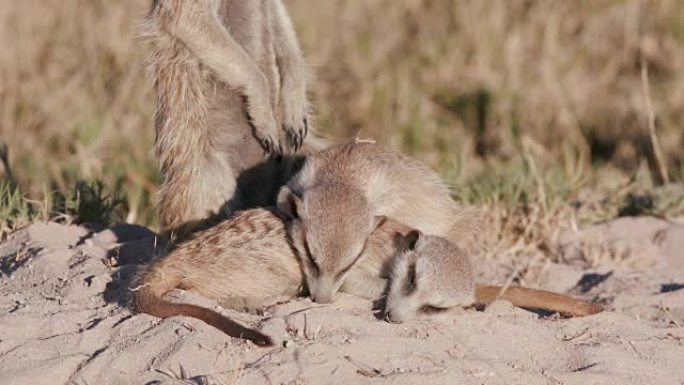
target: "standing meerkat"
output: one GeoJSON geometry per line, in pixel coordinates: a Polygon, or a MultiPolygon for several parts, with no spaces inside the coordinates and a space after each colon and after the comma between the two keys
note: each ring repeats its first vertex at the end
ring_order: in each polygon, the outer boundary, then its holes
{"type": "Polygon", "coordinates": [[[156,94],[156,152],[163,178],[159,194],[160,219],[162,232],[182,235],[207,218],[223,210],[226,214],[248,207],[272,204],[277,192],[278,177],[286,172],[286,164],[267,156],[284,152],[293,153],[304,144],[309,124],[306,90],[306,66],[292,25],[281,0],[153,0],[142,27],[143,36],[150,50],[150,61],[156,94]]]}
{"type": "MultiPolygon", "coordinates": [[[[215,311],[194,305],[174,303],[163,298],[166,293],[176,288],[185,289],[216,300],[225,307],[237,309],[258,309],[293,298],[304,292],[306,282],[301,267],[300,258],[291,244],[284,220],[276,211],[269,209],[251,209],[243,212],[209,229],[196,233],[189,239],[179,244],[167,255],[153,261],[141,270],[134,283],[133,304],[137,311],[164,318],[179,315],[189,316],[200,319],[232,336],[251,340],[260,346],[270,346],[273,342],[268,336],[238,324],[215,311]]],[[[352,268],[340,290],[366,299],[377,299],[385,292],[389,276],[397,281],[390,284],[390,297],[395,284],[404,287],[410,284],[406,282],[399,263],[393,262],[398,249],[398,259],[411,261],[426,258],[442,261],[452,257],[453,248],[444,247],[445,240],[437,237],[411,235],[409,227],[388,219],[383,221],[369,238],[361,260],[352,268]]],[[[440,307],[469,305],[474,301],[487,304],[493,301],[501,291],[501,287],[476,285],[472,296],[472,272],[469,265],[459,265],[445,274],[430,276],[434,271],[424,270],[420,264],[414,267],[413,290],[405,296],[413,296],[407,306],[399,298],[391,297],[392,311],[389,319],[396,322],[410,318],[424,306],[440,307]],[[470,292],[469,301],[454,301],[444,297],[452,296],[451,287],[456,287],[459,295],[470,292]],[[435,297],[425,295],[430,287],[441,291],[435,297]]],[[[576,316],[592,314],[601,311],[600,307],[562,295],[532,289],[514,288],[502,293],[500,298],[511,301],[514,305],[560,312],[576,316]]]]}
{"type": "Polygon", "coordinates": [[[369,236],[383,217],[388,217],[425,233],[443,237],[462,246],[469,254],[474,251],[481,240],[482,219],[477,211],[459,207],[451,198],[449,189],[435,171],[422,163],[396,152],[371,143],[351,142],[331,147],[308,157],[300,171],[281,190],[278,197],[278,209],[292,219],[290,230],[294,245],[303,257],[303,267],[312,299],[321,303],[330,302],[344,281],[346,274],[359,259],[369,236]]]}

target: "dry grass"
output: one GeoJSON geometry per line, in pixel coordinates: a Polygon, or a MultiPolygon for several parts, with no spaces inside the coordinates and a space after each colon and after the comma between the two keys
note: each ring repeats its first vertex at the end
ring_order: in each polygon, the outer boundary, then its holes
{"type": "MultiPolygon", "coordinates": [[[[684,3],[676,0],[600,0],[589,2],[535,1],[375,0],[347,1],[286,0],[314,74],[311,88],[321,130],[330,137],[371,137],[421,158],[437,168],[456,189],[456,196],[468,203],[488,205],[501,229],[515,241],[533,244],[562,224],[611,218],[630,205],[638,212],[674,215],[683,213],[681,184],[658,187],[664,180],[684,180],[684,72],[684,3]]],[[[48,204],[34,204],[12,194],[5,200],[16,224],[26,206],[50,219],[62,211],[50,200],[55,191],[70,197],[78,181],[102,180],[114,192],[121,191],[126,197],[123,220],[155,226],[153,199],[159,180],[151,152],[153,140],[151,84],[144,74],[144,51],[135,39],[136,26],[149,1],[61,0],[26,0],[0,2],[0,140],[9,146],[13,175],[27,198],[48,204]]],[[[110,200],[85,211],[102,213],[110,200]]],[[[9,216],[0,220],[7,227],[9,216]]]]}
{"type": "Polygon", "coordinates": [[[568,163],[571,168],[581,155],[583,163],[610,162],[633,171],[644,157],[654,166],[641,80],[641,62],[648,66],[653,104],[666,162],[672,166],[682,161],[679,149],[684,143],[681,125],[684,111],[684,83],[677,68],[684,64],[684,21],[684,4],[677,1],[595,1],[584,4],[556,1],[491,1],[461,2],[445,0],[411,1],[311,2],[303,0],[291,2],[300,25],[300,35],[319,76],[315,89],[325,130],[344,137],[359,131],[364,135],[372,135],[425,158],[446,170],[462,164],[465,155],[472,170],[474,158],[508,159],[516,155],[521,137],[529,137],[540,155],[568,163]]]}
{"type": "Polygon", "coordinates": [[[0,57],[1,88],[0,97],[2,140],[9,145],[11,162],[15,176],[22,187],[32,198],[39,200],[45,190],[69,191],[78,180],[103,179],[108,186],[120,186],[126,193],[131,210],[129,220],[146,223],[153,222],[150,199],[157,183],[154,160],[150,153],[153,140],[151,93],[149,83],[145,80],[142,53],[134,39],[136,23],[144,9],[144,2],[125,0],[114,2],[98,0],[29,0],[17,2],[13,1],[0,3],[0,43],[3,47],[0,57]]]}

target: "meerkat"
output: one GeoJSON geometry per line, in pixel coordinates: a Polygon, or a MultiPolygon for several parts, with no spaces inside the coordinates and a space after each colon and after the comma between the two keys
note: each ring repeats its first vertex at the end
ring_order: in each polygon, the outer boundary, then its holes
{"type": "Polygon", "coordinates": [[[185,315],[200,319],[234,337],[246,338],[261,346],[272,346],[272,340],[260,332],[246,328],[211,310],[190,305],[173,303],[163,299],[163,295],[173,289],[179,288],[195,292],[205,297],[218,300],[220,304],[228,308],[252,310],[298,296],[302,289],[302,272],[289,244],[283,221],[270,209],[253,209],[238,213],[233,217],[209,229],[198,232],[188,239],[180,243],[167,255],[154,261],[134,280],[133,305],[138,311],[164,318],[175,315],[185,315]]]}
{"type": "Polygon", "coordinates": [[[451,198],[449,189],[436,172],[421,162],[369,142],[352,142],[334,146],[307,157],[301,169],[281,190],[277,198],[279,210],[291,219],[290,230],[294,245],[303,257],[303,266],[312,300],[322,303],[330,302],[344,281],[346,274],[359,259],[369,236],[383,217],[388,217],[428,234],[440,236],[457,243],[470,253],[474,251],[481,240],[482,219],[476,210],[461,208],[451,198]]]}
{"type": "Polygon", "coordinates": [[[395,231],[399,234],[406,234],[401,239],[390,269],[389,287],[386,299],[384,312],[386,322],[400,323],[413,319],[425,309],[444,309],[477,305],[487,305],[497,299],[507,300],[517,307],[546,310],[568,315],[590,315],[603,311],[601,306],[574,299],[570,297],[550,292],[519,287],[507,287],[479,285],[474,282],[474,274],[468,257],[462,249],[443,238],[423,234],[417,230],[413,230],[399,224],[395,224],[395,231]]]}
{"type": "MultiPolygon", "coordinates": [[[[166,293],[176,288],[185,289],[216,300],[226,308],[256,310],[291,299],[306,292],[306,283],[300,259],[292,245],[283,217],[274,209],[252,209],[240,213],[212,228],[198,232],[189,239],[179,244],[167,255],[155,260],[143,268],[134,283],[132,303],[137,311],[164,318],[179,315],[190,316],[204,321],[231,336],[248,339],[260,346],[270,346],[273,342],[269,337],[255,330],[247,328],[212,310],[193,305],[173,303],[163,298],[166,293]]],[[[390,297],[394,283],[402,287],[406,284],[394,261],[395,255],[404,260],[408,258],[446,260],[454,250],[444,246],[445,239],[413,235],[413,242],[409,227],[389,219],[382,221],[368,239],[363,259],[352,268],[340,290],[367,299],[377,299],[386,292],[389,278],[393,276],[395,281],[390,284],[390,297]]],[[[425,293],[429,286],[441,290],[436,297],[443,296],[439,303],[426,296],[409,293],[422,301],[419,305],[402,306],[394,296],[390,302],[391,309],[401,309],[404,320],[414,316],[407,311],[418,311],[421,306],[439,306],[467,304],[471,300],[485,304],[492,302],[502,291],[501,287],[476,285],[474,299],[472,295],[472,273],[469,265],[457,266],[450,277],[443,275],[435,276],[431,285],[424,284],[430,277],[423,276],[422,265],[416,264],[413,292],[425,293]],[[438,285],[436,281],[452,282],[463,293],[468,294],[467,299],[459,302],[444,298],[452,294],[438,285]]],[[[513,305],[562,312],[575,316],[593,314],[601,308],[570,297],[532,289],[516,288],[504,292],[501,298],[511,301],[513,305]]],[[[398,321],[393,311],[390,320],[398,321]]]]}
{"type": "Polygon", "coordinates": [[[393,262],[391,273],[389,289],[385,305],[385,320],[393,322],[402,322],[413,318],[424,307],[441,308],[466,307],[476,303],[475,286],[473,271],[468,256],[452,243],[443,238],[423,235],[420,231],[413,230],[404,237],[393,262]]]}
{"type": "Polygon", "coordinates": [[[279,183],[273,182],[286,172],[286,166],[273,154],[294,153],[304,145],[309,129],[309,106],[306,93],[306,66],[291,22],[281,0],[153,0],[141,28],[142,37],[150,51],[150,67],[156,94],[155,126],[156,130],[155,152],[159,162],[163,180],[159,193],[160,222],[163,234],[175,233],[180,238],[212,215],[222,212],[226,214],[245,208],[273,204],[279,183]]]}

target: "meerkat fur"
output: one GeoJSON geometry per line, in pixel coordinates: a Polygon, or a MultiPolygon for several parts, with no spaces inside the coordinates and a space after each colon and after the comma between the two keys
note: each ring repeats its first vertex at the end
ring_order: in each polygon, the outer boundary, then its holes
{"type": "MultiPolygon", "coordinates": [[[[218,301],[223,307],[241,310],[258,310],[306,293],[306,282],[298,254],[286,230],[286,220],[274,208],[243,211],[213,227],[196,233],[189,239],[176,245],[172,251],[143,267],[132,285],[133,304],[137,311],[164,318],[174,316],[188,316],[200,319],[234,337],[250,339],[260,346],[270,346],[273,342],[268,336],[240,325],[215,311],[191,305],[174,303],[164,298],[166,293],[174,289],[189,290],[218,301]]],[[[600,311],[601,307],[561,295],[532,289],[512,288],[504,292],[501,287],[475,285],[475,299],[472,298],[472,274],[469,263],[458,264],[448,270],[451,274],[430,276],[435,269],[416,269],[416,274],[424,273],[416,282],[408,300],[404,300],[401,291],[397,296],[395,288],[406,287],[405,263],[425,259],[422,263],[429,267],[430,260],[439,261],[449,265],[455,248],[448,245],[444,239],[413,234],[410,239],[411,228],[392,220],[386,219],[381,221],[368,240],[361,259],[349,272],[340,291],[369,299],[378,299],[386,292],[389,283],[389,309],[398,309],[387,319],[396,322],[416,317],[408,311],[416,312],[423,306],[459,306],[476,302],[489,303],[498,297],[510,301],[516,306],[564,312],[569,315],[582,316],[600,311]],[[438,291],[433,295],[427,294],[427,289],[438,291]]]]}
{"type": "Polygon", "coordinates": [[[175,315],[185,315],[200,319],[234,337],[248,338],[260,346],[272,345],[271,339],[256,331],[248,329],[224,317],[219,318],[214,311],[183,304],[175,304],[163,298],[166,293],[175,288],[193,291],[205,297],[217,300],[225,307],[243,310],[255,310],[296,296],[302,289],[302,274],[289,244],[283,222],[274,212],[264,209],[255,209],[237,213],[235,217],[206,230],[198,232],[188,239],[178,244],[169,254],[154,261],[143,269],[133,284],[136,288],[133,294],[133,304],[137,311],[164,318],[175,315]]]}
{"type": "Polygon", "coordinates": [[[469,254],[476,251],[481,241],[482,218],[476,210],[459,207],[451,198],[449,189],[439,176],[427,166],[398,152],[386,149],[373,143],[356,141],[333,146],[307,157],[302,168],[281,190],[278,196],[278,208],[291,219],[290,232],[295,246],[303,259],[303,267],[312,299],[323,303],[332,301],[336,292],[343,283],[346,274],[359,259],[368,238],[385,216],[428,234],[440,236],[457,243],[469,254]]]}
{"type": "Polygon", "coordinates": [[[154,82],[156,101],[155,123],[156,131],[155,149],[163,178],[159,194],[160,221],[163,233],[181,237],[207,218],[222,211],[227,215],[243,208],[270,204],[271,197],[259,192],[271,188],[274,179],[283,174],[281,162],[267,156],[284,152],[293,153],[305,144],[310,121],[306,87],[306,66],[291,22],[281,0],[153,0],[141,28],[143,38],[149,50],[150,71],[154,82]],[[238,182],[241,175],[258,166],[260,174],[259,184],[247,193],[241,193],[238,182]]]}
{"type": "Polygon", "coordinates": [[[401,247],[394,259],[391,273],[390,284],[385,306],[385,319],[392,322],[402,322],[413,318],[424,307],[442,308],[465,307],[476,304],[475,287],[473,271],[467,255],[455,245],[443,238],[423,234],[417,230],[413,230],[404,237],[401,247]]]}

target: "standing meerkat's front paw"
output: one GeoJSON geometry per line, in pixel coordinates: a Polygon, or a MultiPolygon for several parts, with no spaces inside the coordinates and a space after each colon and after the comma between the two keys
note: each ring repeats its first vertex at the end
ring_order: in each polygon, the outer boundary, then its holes
{"type": "Polygon", "coordinates": [[[301,147],[308,133],[310,121],[309,114],[309,106],[305,95],[296,95],[296,93],[291,93],[287,94],[283,94],[282,103],[282,108],[283,124],[282,128],[286,135],[289,148],[294,152],[298,151],[301,147]]]}
{"type": "Polygon", "coordinates": [[[254,135],[267,154],[276,155],[282,155],[282,145],[281,145],[278,133],[278,126],[274,118],[271,108],[257,105],[250,102],[247,109],[248,117],[253,130],[254,135]]]}

